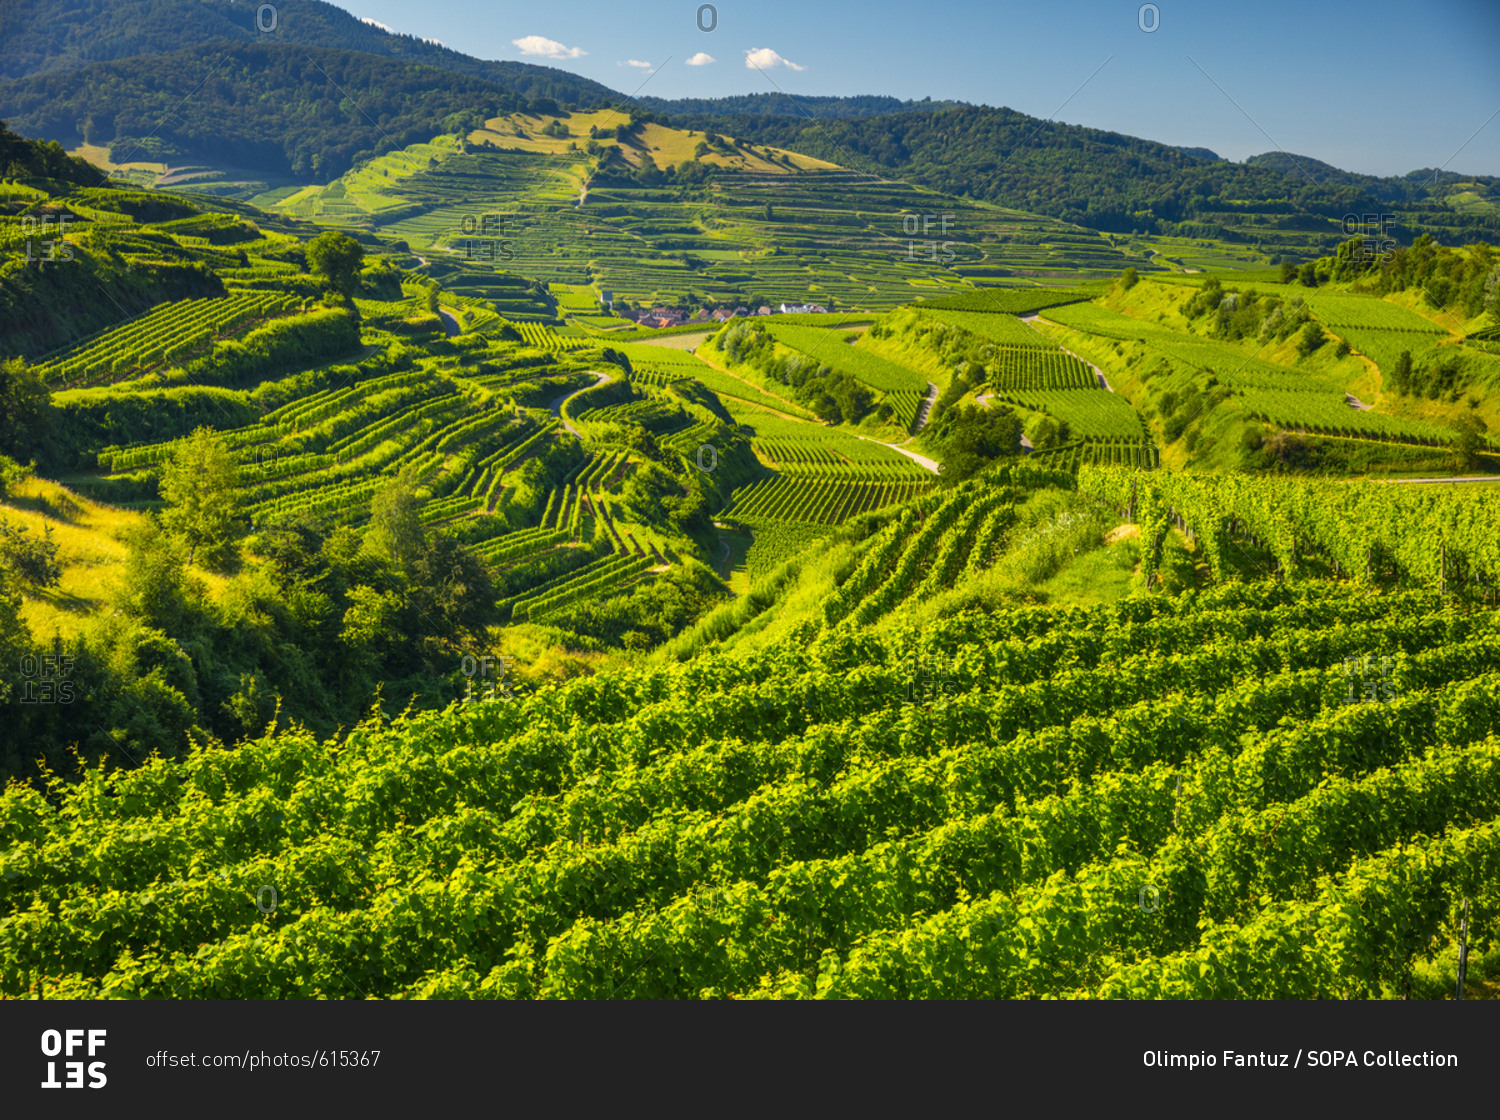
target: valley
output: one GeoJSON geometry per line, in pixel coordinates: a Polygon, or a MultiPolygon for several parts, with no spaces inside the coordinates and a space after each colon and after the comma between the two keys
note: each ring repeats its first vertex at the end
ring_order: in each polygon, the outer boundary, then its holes
{"type": "MultiPolygon", "coordinates": [[[[1241,160],[958,101],[814,97],[795,115],[769,96],[631,99],[563,68],[480,60],[317,4],[284,39],[252,35],[243,4],[160,2],[139,14],[137,55],[75,48],[61,17],[28,0],[0,79],[0,430],[0,997],[18,999],[1441,999],[1459,971],[1488,999],[1500,967],[1500,291],[1494,176],[1363,176],[1282,153],[1241,160]],[[225,69],[153,133],[144,108],[175,98],[208,43],[225,69]],[[1400,237],[1374,254],[1344,223],[1365,204],[1397,217],[1400,237]]],[[[97,33],[121,14],[106,0],[85,0],[72,17],[97,33]]]]}

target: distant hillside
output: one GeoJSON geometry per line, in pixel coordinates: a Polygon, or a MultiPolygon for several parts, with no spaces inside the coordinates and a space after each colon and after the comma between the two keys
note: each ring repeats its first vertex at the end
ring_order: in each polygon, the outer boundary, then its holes
{"type": "MultiPolygon", "coordinates": [[[[1320,162],[1277,154],[1239,163],[1219,159],[1206,148],[1180,148],[1121,134],[1036,118],[1004,108],[964,106],[929,111],[911,111],[857,119],[809,121],[784,115],[681,114],[672,122],[682,127],[731,130],[738,136],[834,161],[872,174],[893,175],[951,194],[995,202],[1115,233],[1142,232],[1272,243],[1280,232],[1297,231],[1336,240],[1343,215],[1399,207],[1397,237],[1405,242],[1426,231],[1447,242],[1497,239],[1494,211],[1486,209],[1455,209],[1443,201],[1459,176],[1445,176],[1432,186],[1419,177],[1380,179],[1343,172],[1320,162]]],[[[1469,178],[1487,192],[1489,180],[1469,178]]]]}
{"type": "Polygon", "coordinates": [[[390,33],[322,0],[279,0],[274,32],[264,33],[257,28],[258,3],[218,0],[6,0],[0,7],[0,78],[14,79],[87,67],[93,63],[174,52],[220,40],[243,43],[272,43],[356,51],[434,67],[493,83],[530,100],[545,98],[587,106],[620,96],[601,84],[560,69],[518,62],[481,60],[412,36],[390,33]]]}
{"type": "Polygon", "coordinates": [[[915,111],[929,111],[960,106],[962,102],[934,101],[930,98],[903,101],[890,96],[866,95],[847,97],[792,97],[779,93],[758,93],[707,99],[685,98],[671,100],[651,97],[636,98],[635,103],[651,112],[678,115],[758,115],[824,119],[868,117],[915,111]]]}
{"type": "Polygon", "coordinates": [[[1410,204],[1418,202],[1434,194],[1443,194],[1455,183],[1474,184],[1490,190],[1495,198],[1500,199],[1500,177],[1467,175],[1445,170],[1429,169],[1416,170],[1400,177],[1378,177],[1346,171],[1308,156],[1273,151],[1250,157],[1243,162],[1247,165],[1276,171],[1288,177],[1323,184],[1340,184],[1363,190],[1385,202],[1410,204]]]}
{"type": "Polygon", "coordinates": [[[26,139],[7,129],[4,121],[0,119],[0,178],[16,179],[21,178],[44,177],[82,185],[97,185],[103,177],[101,172],[81,159],[67,155],[59,145],[26,139]]]}
{"type": "Polygon", "coordinates": [[[0,86],[0,115],[18,131],[73,146],[80,142],[110,146],[111,159],[195,159],[324,181],[338,177],[360,158],[429,139],[436,133],[479,127],[484,119],[525,108],[525,97],[487,81],[363,53],[262,42],[218,42],[209,56],[199,47],[155,57],[147,66],[134,59],[90,64],[79,69],[44,74],[0,86]],[[212,81],[203,81],[208,66],[214,66],[212,81]]]}

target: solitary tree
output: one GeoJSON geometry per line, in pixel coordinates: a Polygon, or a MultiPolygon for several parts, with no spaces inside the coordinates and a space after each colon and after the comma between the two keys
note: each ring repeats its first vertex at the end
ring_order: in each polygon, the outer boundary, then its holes
{"type": "Polygon", "coordinates": [[[1484,420],[1476,414],[1471,413],[1461,416],[1452,426],[1456,432],[1453,448],[1461,469],[1470,470],[1478,468],[1481,463],[1480,455],[1489,446],[1486,436],[1487,426],[1484,420]]]}
{"type": "Polygon", "coordinates": [[[371,505],[371,519],[365,542],[376,553],[388,559],[401,571],[407,570],[424,546],[425,536],[418,512],[416,493],[418,480],[414,471],[408,466],[384,489],[375,496],[371,505]]]}
{"type": "Polygon", "coordinates": [[[330,287],[342,295],[351,298],[358,289],[358,275],[363,262],[364,250],[357,241],[345,234],[334,231],[329,231],[320,235],[309,244],[305,255],[313,271],[325,277],[330,287]]]}
{"type": "Polygon", "coordinates": [[[160,483],[160,494],[169,505],[162,517],[163,527],[188,547],[187,563],[191,566],[200,549],[208,566],[221,566],[228,557],[238,520],[239,468],[222,437],[208,428],[200,428],[181,442],[173,458],[164,466],[160,483]]]}
{"type": "Polygon", "coordinates": [[[123,614],[141,619],[152,625],[163,628],[175,625],[183,616],[188,585],[179,548],[154,519],[148,518],[125,533],[127,551],[119,582],[113,590],[112,605],[123,614]]]}
{"type": "Polygon", "coordinates": [[[63,572],[57,561],[58,545],[53,539],[51,525],[44,526],[44,535],[39,538],[29,537],[27,526],[13,526],[6,520],[0,518],[0,564],[10,569],[20,580],[34,589],[39,589],[57,586],[63,572]]]}
{"type": "Polygon", "coordinates": [[[53,415],[49,389],[36,369],[18,358],[0,362],[0,455],[10,456],[22,462],[35,458],[45,449],[53,415]]]}

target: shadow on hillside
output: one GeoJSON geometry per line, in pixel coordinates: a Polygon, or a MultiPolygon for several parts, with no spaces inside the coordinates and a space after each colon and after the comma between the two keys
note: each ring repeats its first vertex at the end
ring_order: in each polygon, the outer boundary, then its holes
{"type": "Polygon", "coordinates": [[[30,497],[11,494],[5,503],[15,508],[37,513],[68,524],[76,524],[79,518],[85,511],[83,506],[76,500],[65,494],[50,497],[44,496],[30,497]]]}

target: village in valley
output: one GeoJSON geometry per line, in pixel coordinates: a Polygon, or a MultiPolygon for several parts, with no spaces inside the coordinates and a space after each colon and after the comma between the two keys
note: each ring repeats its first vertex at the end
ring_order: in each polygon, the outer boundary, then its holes
{"type": "MultiPolygon", "coordinates": [[[[827,314],[830,309],[818,304],[796,304],[782,303],[775,307],[763,304],[754,309],[741,306],[731,310],[726,308],[711,310],[704,308],[692,313],[680,308],[658,307],[647,310],[622,308],[616,313],[642,327],[661,329],[697,323],[716,324],[738,317],[768,316],[775,314],[827,314]]],[[[609,305],[608,293],[604,293],[603,303],[609,305]]]]}

